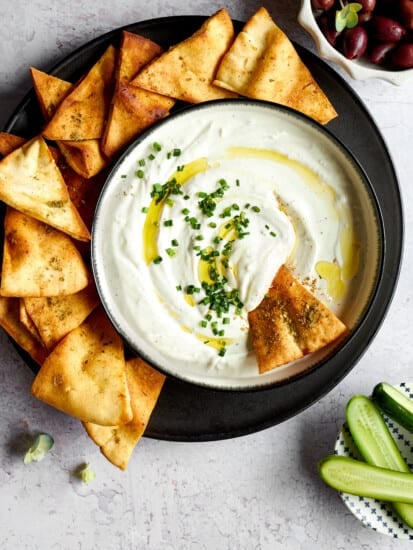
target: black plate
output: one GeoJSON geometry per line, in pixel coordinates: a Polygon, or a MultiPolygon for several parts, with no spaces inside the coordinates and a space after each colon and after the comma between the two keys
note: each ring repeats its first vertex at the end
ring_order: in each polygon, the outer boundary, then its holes
{"type": "MultiPolygon", "coordinates": [[[[357,331],[341,350],[339,356],[291,381],[287,381],[272,388],[256,391],[215,391],[168,378],[145,435],[153,438],[186,441],[214,440],[238,436],[278,424],[306,408],[335,387],[354,366],[369,345],[381,324],[392,299],[399,272],[403,240],[403,221],[401,199],[396,175],[390,155],[377,127],[361,101],[341,77],[315,55],[297,45],[297,50],[338,111],[339,116],[328,125],[329,130],[349,148],[365,170],[372,183],[383,217],[385,241],[384,245],[383,272],[370,308],[357,331]]],[[[136,23],[110,32],[88,43],[58,64],[50,73],[73,82],[101,55],[109,43],[118,45],[122,29],[138,33],[157,42],[166,48],[191,34],[200,27],[205,18],[201,16],[179,16],[136,23]]],[[[36,135],[41,128],[42,120],[33,90],[20,104],[6,125],[5,131],[28,137],[36,135]]],[[[38,368],[19,347],[19,352],[35,372],[38,368]]],[[[241,23],[236,23],[236,30],[241,29],[241,23]]]]}

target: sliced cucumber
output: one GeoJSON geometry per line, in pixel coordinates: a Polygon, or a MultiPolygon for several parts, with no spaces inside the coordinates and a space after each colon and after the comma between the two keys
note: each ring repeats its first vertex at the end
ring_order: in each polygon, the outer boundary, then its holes
{"type": "Polygon", "coordinates": [[[320,475],[327,484],[339,491],[359,496],[378,499],[395,503],[409,503],[405,506],[413,505],[413,474],[403,472],[399,472],[370,465],[360,461],[347,457],[332,455],[321,460],[319,466],[320,475]]]}
{"type": "Polygon", "coordinates": [[[373,400],[375,401],[382,411],[409,431],[413,433],[413,402],[400,391],[391,385],[383,382],[376,385],[373,391],[373,400]]]}
{"type": "Polygon", "coordinates": [[[364,460],[369,464],[393,470],[408,472],[410,471],[391,435],[378,409],[375,405],[368,397],[361,395],[356,395],[349,400],[346,409],[346,417],[348,426],[353,439],[364,460]]]}
{"type": "MultiPolygon", "coordinates": [[[[390,470],[407,473],[413,477],[394,440],[376,405],[367,396],[356,395],[348,402],[346,410],[346,416],[349,429],[355,443],[362,456],[367,463],[373,466],[390,470]]],[[[413,527],[413,506],[409,504],[405,504],[406,501],[397,502],[398,498],[392,498],[394,510],[408,526],[413,527]]]]}

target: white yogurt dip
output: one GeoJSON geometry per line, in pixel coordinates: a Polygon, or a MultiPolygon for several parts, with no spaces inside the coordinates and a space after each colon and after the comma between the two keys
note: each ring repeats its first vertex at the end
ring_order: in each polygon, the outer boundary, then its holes
{"type": "Polygon", "coordinates": [[[223,109],[206,108],[176,117],[159,126],[129,152],[115,170],[103,195],[95,226],[95,250],[98,285],[108,308],[120,331],[134,346],[161,366],[170,365],[172,373],[195,373],[195,379],[248,379],[257,375],[257,364],[249,338],[247,314],[261,302],[280,266],[285,264],[345,321],[349,302],[354,299],[354,282],[360,271],[360,255],[366,254],[361,202],[356,196],[363,184],[353,182],[361,177],[324,134],[288,115],[276,116],[267,108],[229,106],[223,109]]]}

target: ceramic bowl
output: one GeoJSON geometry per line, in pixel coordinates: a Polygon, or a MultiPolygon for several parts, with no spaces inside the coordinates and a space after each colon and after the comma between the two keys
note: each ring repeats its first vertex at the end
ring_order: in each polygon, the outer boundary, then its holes
{"type": "MultiPolygon", "coordinates": [[[[175,279],[173,274],[178,262],[185,262],[184,242],[195,249],[193,229],[179,218],[186,208],[181,195],[171,195],[171,204],[162,206],[166,216],[176,220],[173,226],[171,220],[164,221],[148,191],[143,200],[139,197],[146,178],[150,184],[167,181],[176,170],[175,164],[194,166],[208,162],[201,172],[197,169],[185,185],[185,193],[196,192],[199,176],[218,182],[224,173],[227,181],[232,182],[239,204],[253,203],[261,180],[246,190],[236,191],[236,177],[249,181],[260,163],[266,165],[266,179],[275,178],[280,190],[283,210],[292,217],[297,236],[292,263],[298,273],[301,257],[318,248],[319,242],[303,237],[304,216],[312,220],[314,215],[309,205],[313,196],[327,205],[313,220],[321,241],[327,232],[323,224],[329,217],[346,225],[340,215],[350,216],[355,238],[353,245],[360,246],[361,256],[344,295],[337,301],[327,299],[330,306],[350,330],[349,340],[356,335],[372,303],[381,273],[383,257],[383,231],[380,210],[368,178],[349,150],[324,127],[296,111],[271,103],[248,100],[221,100],[184,108],[158,123],[131,145],[116,164],[107,180],[96,209],[92,241],[92,266],[101,300],[113,324],[130,348],[168,375],[202,386],[230,390],[265,388],[301,375],[340,356],[346,348],[346,342],[329,346],[317,352],[260,375],[253,356],[240,366],[235,359],[233,364],[222,366],[211,347],[212,336],[203,339],[197,355],[190,355],[191,337],[201,340],[199,324],[188,330],[188,309],[182,298],[182,289],[192,281],[175,279]],[[166,254],[180,223],[184,227],[173,250],[166,254]],[[147,239],[162,257],[163,261],[147,260],[152,253],[147,239]],[[157,237],[148,224],[148,218],[160,228],[157,237]],[[177,320],[171,329],[164,316],[170,314],[177,320]],[[207,351],[215,354],[207,365],[202,362],[207,351]],[[177,335],[168,343],[165,335],[170,331],[177,335]],[[173,231],[164,242],[160,240],[167,229],[173,231]],[[148,165],[158,163],[151,177],[148,165]],[[174,162],[174,151],[182,155],[174,162]],[[152,155],[154,144],[158,144],[156,154],[152,155]],[[145,279],[150,268],[150,283],[145,279]],[[333,190],[332,184],[343,186],[333,190]],[[153,294],[153,283],[158,290],[153,294]]],[[[324,280],[314,291],[326,299],[324,280]]],[[[248,247],[252,259],[247,268],[254,263],[254,241],[248,247]]],[[[189,271],[192,276],[201,278],[199,266],[189,271]]],[[[304,272],[300,277],[316,279],[315,273],[304,272]]],[[[191,207],[198,216],[196,202],[191,207]]],[[[249,343],[248,358],[253,352],[249,343]]],[[[206,237],[206,226],[201,229],[206,237]]]]}
{"type": "Polygon", "coordinates": [[[401,85],[413,78],[413,69],[395,70],[381,68],[373,64],[362,58],[355,60],[349,60],[330,44],[322,32],[316,21],[311,4],[311,0],[302,0],[301,7],[298,16],[298,21],[303,28],[311,35],[314,41],[319,55],[326,60],[334,62],[341,67],[354,79],[359,80],[380,79],[388,82],[394,85],[401,85]]]}

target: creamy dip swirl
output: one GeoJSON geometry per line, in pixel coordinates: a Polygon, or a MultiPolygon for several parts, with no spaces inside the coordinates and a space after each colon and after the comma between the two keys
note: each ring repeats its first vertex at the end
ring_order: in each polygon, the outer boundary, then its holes
{"type": "Polygon", "coordinates": [[[170,359],[187,369],[228,376],[250,376],[258,370],[249,337],[247,314],[261,302],[280,266],[285,264],[338,314],[342,311],[351,289],[351,281],[358,272],[361,239],[351,196],[351,182],[322,134],[319,139],[309,140],[304,130],[288,121],[277,124],[263,112],[230,110],[217,114],[212,110],[201,111],[188,120],[184,116],[159,127],[127,155],[112,176],[118,190],[112,197],[104,245],[105,276],[119,314],[148,347],[144,352],[155,348],[159,362],[170,359]]]}

